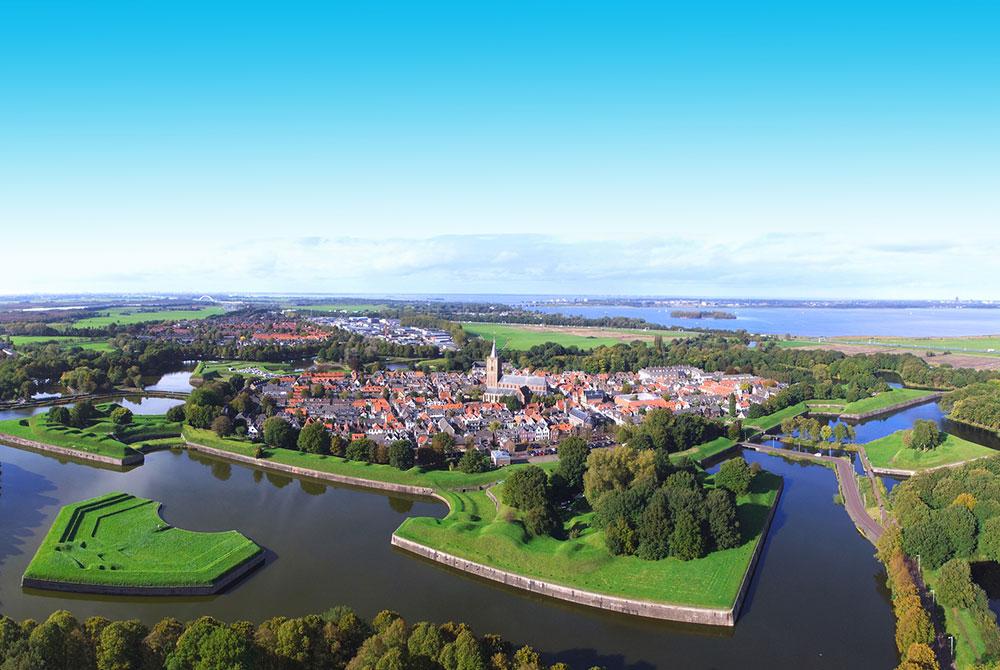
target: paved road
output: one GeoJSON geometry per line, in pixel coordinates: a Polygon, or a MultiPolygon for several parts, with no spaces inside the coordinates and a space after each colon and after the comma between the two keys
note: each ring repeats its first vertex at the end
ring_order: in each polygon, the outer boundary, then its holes
{"type": "Polygon", "coordinates": [[[776,448],[744,441],[740,446],[760,452],[783,456],[792,456],[820,462],[828,462],[834,464],[844,500],[845,509],[861,533],[872,543],[876,543],[884,532],[884,528],[867,514],[854,473],[854,468],[850,461],[840,458],[804,452],[793,452],[786,449],[776,448]]]}

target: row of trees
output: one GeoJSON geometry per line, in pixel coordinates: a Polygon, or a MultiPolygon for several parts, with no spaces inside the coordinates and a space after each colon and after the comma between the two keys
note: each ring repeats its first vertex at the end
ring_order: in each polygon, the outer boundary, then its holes
{"type": "Polygon", "coordinates": [[[950,411],[949,418],[985,428],[994,431],[1000,431],[1000,382],[993,381],[973,384],[948,394],[943,398],[941,403],[943,408],[950,411]]]}
{"type": "Polygon", "coordinates": [[[843,422],[838,422],[832,426],[815,418],[807,418],[802,415],[794,417],[789,417],[782,420],[780,425],[782,433],[795,437],[799,441],[816,443],[833,441],[838,445],[848,441],[854,441],[856,437],[856,428],[843,422]]]}
{"type": "Polygon", "coordinates": [[[942,605],[968,610],[986,649],[986,655],[981,661],[993,663],[1000,661],[1000,631],[997,627],[995,615],[990,611],[985,593],[972,579],[969,561],[1000,561],[1000,458],[991,458],[970,463],[958,468],[921,473],[894,488],[891,498],[893,513],[900,525],[887,531],[884,543],[894,550],[880,548],[880,554],[891,554],[896,551],[913,559],[919,555],[921,567],[937,570],[937,594],[942,605]]]}
{"type": "MultiPolygon", "coordinates": [[[[338,607],[323,614],[296,618],[276,617],[256,625],[246,620],[228,624],[206,616],[187,623],[167,617],[149,629],[138,620],[112,621],[102,617],[91,617],[80,623],[69,611],[58,610],[41,623],[29,619],[19,623],[5,616],[0,617],[0,666],[6,670],[241,670],[248,668],[263,670],[541,670],[545,667],[538,652],[527,646],[517,649],[497,635],[476,636],[465,624],[419,622],[411,626],[395,612],[381,611],[369,623],[348,608],[338,607]]],[[[563,662],[548,666],[549,670],[569,670],[563,662]]]]}
{"type": "Polygon", "coordinates": [[[641,424],[626,424],[619,427],[617,433],[618,442],[640,449],[662,450],[668,453],[682,451],[692,446],[705,443],[727,434],[726,426],[721,422],[711,420],[696,414],[674,414],[668,410],[656,409],[646,413],[641,424]]]}
{"type": "Polygon", "coordinates": [[[892,526],[882,537],[878,546],[878,557],[885,564],[896,622],[895,641],[902,660],[898,670],[938,670],[939,665],[932,647],[935,637],[934,627],[929,613],[923,606],[913,574],[913,568],[907,560],[901,548],[898,528],[892,526]]]}

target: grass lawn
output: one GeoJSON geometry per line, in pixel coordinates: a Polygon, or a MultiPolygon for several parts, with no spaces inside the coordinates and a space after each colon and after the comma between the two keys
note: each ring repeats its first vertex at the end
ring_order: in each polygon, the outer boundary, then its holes
{"type": "Polygon", "coordinates": [[[904,444],[903,437],[907,431],[902,430],[865,444],[865,450],[873,467],[912,470],[920,470],[945,465],[949,465],[972,459],[997,454],[995,450],[968,441],[951,434],[945,434],[945,440],[941,445],[927,452],[909,448],[904,444]]]}
{"type": "MultiPolygon", "coordinates": [[[[970,611],[966,608],[950,607],[943,607],[945,618],[945,630],[955,637],[955,655],[956,667],[962,669],[969,668],[979,663],[986,654],[986,646],[970,611]]],[[[923,575],[926,583],[932,588],[937,587],[938,571],[924,568],[923,575]]]]}
{"type": "Polygon", "coordinates": [[[774,413],[757,418],[744,420],[743,423],[744,428],[755,428],[761,431],[767,431],[779,426],[784,419],[798,416],[807,412],[808,408],[807,403],[803,402],[785,408],[774,413]]]}
{"type": "MultiPolygon", "coordinates": [[[[482,473],[467,474],[457,470],[422,470],[418,467],[403,471],[391,466],[348,460],[340,457],[311,454],[294,450],[265,448],[262,465],[270,462],[366,480],[426,487],[443,490],[477,486],[502,480],[514,469],[527,467],[520,464],[482,473]]],[[[254,456],[258,444],[233,438],[220,438],[211,431],[183,426],[183,437],[189,442],[223,450],[246,456],[254,456]]],[[[557,461],[538,464],[545,469],[555,468],[557,461]]]]}
{"type": "Polygon", "coordinates": [[[278,374],[291,373],[298,365],[279,362],[243,361],[225,360],[223,361],[203,361],[198,363],[192,373],[192,377],[202,377],[208,374],[216,373],[220,379],[227,379],[234,374],[239,373],[245,376],[255,376],[249,370],[254,369],[278,374]]]}
{"type": "Polygon", "coordinates": [[[79,347],[86,350],[101,351],[113,351],[114,347],[105,339],[99,339],[69,336],[31,336],[16,335],[8,337],[16,347],[39,344],[43,345],[48,344],[56,344],[63,348],[68,349],[74,347],[79,347]]]}
{"type": "Polygon", "coordinates": [[[713,440],[671,455],[671,458],[675,463],[686,457],[697,463],[701,463],[732,447],[736,442],[726,437],[720,437],[713,440]]]}
{"type": "Polygon", "coordinates": [[[25,572],[25,577],[66,583],[119,586],[206,586],[231,569],[262,552],[260,547],[237,531],[215,532],[193,532],[172,527],[159,516],[160,503],[124,493],[109,493],[102,496],[63,507],[25,572]]]}
{"type": "Polygon", "coordinates": [[[99,405],[100,417],[85,428],[70,427],[49,423],[46,413],[38,414],[26,419],[13,419],[0,421],[0,433],[51,445],[109,457],[121,460],[137,451],[128,445],[138,442],[180,436],[180,424],[166,421],[162,415],[134,415],[132,424],[120,428],[117,437],[110,436],[114,427],[108,417],[108,405],[99,405]]]}
{"type": "Polygon", "coordinates": [[[777,476],[764,472],[756,479],[753,492],[739,500],[738,514],[743,532],[744,544],[734,549],[714,552],[703,558],[690,561],[668,558],[657,561],[645,561],[633,556],[613,556],[605,547],[603,533],[589,525],[590,513],[566,521],[566,528],[574,527],[583,530],[577,539],[560,540],[549,536],[528,538],[519,522],[508,521],[505,514],[497,515],[492,501],[482,492],[455,495],[451,513],[445,519],[415,518],[406,519],[395,533],[401,537],[470,560],[566,586],[607,594],[665,603],[728,609],[733,604],[751,556],[761,535],[770,508],[774,503],[780,482],[777,476]]]}
{"type": "Polygon", "coordinates": [[[609,346],[638,339],[649,340],[660,334],[664,339],[669,339],[689,336],[685,332],[663,330],[637,330],[606,328],[593,328],[594,336],[584,334],[588,329],[580,327],[517,325],[507,325],[488,323],[462,322],[462,327],[467,333],[486,339],[496,338],[499,348],[511,350],[526,350],[541,344],[554,343],[564,346],[575,346],[581,349],[591,349],[601,346],[609,346]]]}
{"type": "Polygon", "coordinates": [[[202,319],[223,314],[225,310],[220,307],[207,307],[194,310],[162,310],[144,311],[140,308],[119,308],[111,309],[100,315],[77,320],[72,325],[76,328],[102,328],[113,324],[126,325],[157,321],[175,321],[197,319],[202,319]]]}
{"type": "Polygon", "coordinates": [[[846,414],[861,414],[882,409],[900,403],[928,396],[935,392],[917,389],[893,389],[871,397],[845,404],[842,411],[846,414]]]}

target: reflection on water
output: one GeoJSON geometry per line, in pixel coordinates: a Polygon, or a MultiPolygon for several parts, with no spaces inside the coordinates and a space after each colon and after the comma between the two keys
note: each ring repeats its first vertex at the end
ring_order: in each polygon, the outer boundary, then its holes
{"type": "Polygon", "coordinates": [[[148,454],[146,464],[127,473],[101,470],[7,447],[0,447],[4,485],[0,508],[0,609],[9,616],[42,618],[62,606],[81,618],[96,614],[153,621],[170,614],[186,621],[205,614],[229,620],[299,615],[346,603],[368,617],[384,607],[396,610],[409,620],[466,621],[479,633],[496,632],[518,644],[530,644],[548,652],[546,662],[565,661],[574,667],[643,668],[801,667],[820,668],[884,668],[894,666],[893,617],[881,585],[886,578],[869,545],[857,532],[843,510],[832,502],[838,485],[828,468],[747,452],[745,458],[785,477],[785,490],[740,622],[733,631],[681,625],[617,615],[528,594],[450,570],[390,547],[389,536],[407,515],[443,516],[447,510],[437,501],[355,490],[300,479],[295,487],[290,477],[175,450],[148,454]],[[268,563],[231,591],[219,596],[196,599],[137,599],[80,597],[22,591],[18,580],[61,505],[117,489],[161,501],[166,522],[195,530],[240,530],[269,550],[268,563]],[[8,492],[18,492],[19,504],[9,505],[8,492]]]}

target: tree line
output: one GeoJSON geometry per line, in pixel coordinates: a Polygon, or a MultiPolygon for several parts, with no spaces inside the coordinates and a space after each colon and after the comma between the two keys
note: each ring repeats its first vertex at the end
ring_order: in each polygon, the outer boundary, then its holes
{"type": "Polygon", "coordinates": [[[544,664],[540,654],[529,646],[517,648],[496,634],[477,636],[466,624],[451,622],[439,625],[424,621],[410,624],[398,614],[384,609],[369,622],[347,607],[335,607],[322,614],[294,618],[275,617],[257,624],[247,621],[225,623],[207,615],[186,623],[167,617],[149,628],[138,620],[111,620],[96,615],[81,622],[66,610],[55,611],[43,623],[28,619],[18,622],[6,616],[0,617],[0,669],[8,670],[308,670],[570,670],[565,663],[544,664]]]}

